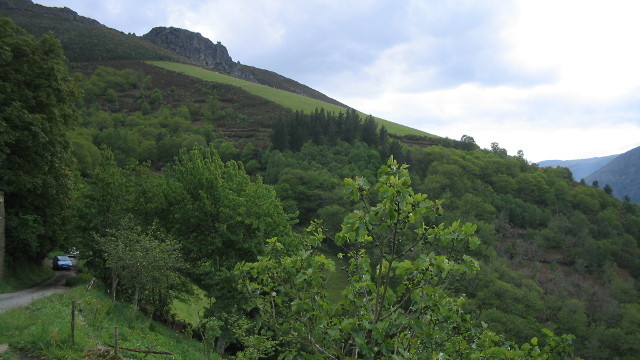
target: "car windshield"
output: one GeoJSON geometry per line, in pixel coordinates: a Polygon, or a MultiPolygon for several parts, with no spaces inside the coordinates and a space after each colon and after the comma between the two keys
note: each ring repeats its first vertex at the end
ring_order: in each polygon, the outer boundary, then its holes
{"type": "Polygon", "coordinates": [[[66,261],[70,261],[70,258],[66,256],[57,256],[57,259],[60,260],[66,261]]]}

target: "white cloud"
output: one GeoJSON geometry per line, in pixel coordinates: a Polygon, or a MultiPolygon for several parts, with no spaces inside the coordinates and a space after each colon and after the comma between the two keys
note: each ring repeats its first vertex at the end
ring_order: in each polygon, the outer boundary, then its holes
{"type": "Polygon", "coordinates": [[[603,109],[599,107],[577,106],[559,92],[559,88],[549,85],[542,85],[530,88],[506,86],[485,87],[479,84],[463,84],[454,88],[412,93],[386,92],[376,97],[364,98],[350,98],[345,101],[363,111],[431,133],[456,139],[464,135],[473,136],[481,147],[488,148],[493,141],[498,142],[512,154],[522,149],[529,160],[536,161],[551,159],[572,159],[619,154],[639,145],[640,131],[637,113],[622,106],[603,109]]]}
{"type": "Polygon", "coordinates": [[[286,10],[281,2],[275,1],[263,1],[257,2],[236,0],[238,1],[217,1],[199,2],[189,1],[185,2],[165,1],[165,5],[167,9],[169,25],[186,29],[197,32],[213,41],[222,41],[230,50],[230,55],[235,59],[240,58],[251,52],[257,52],[279,46],[287,32],[287,28],[284,22],[286,18],[286,10]],[[277,16],[280,13],[282,17],[277,16]]]}
{"type": "Polygon", "coordinates": [[[458,139],[465,134],[473,136],[477,143],[484,148],[489,148],[492,142],[498,142],[500,146],[508,150],[510,155],[515,155],[518,150],[523,150],[526,158],[534,163],[544,160],[567,160],[605,156],[623,153],[637,146],[640,135],[640,125],[632,123],[627,123],[586,127],[574,127],[554,126],[542,127],[536,124],[514,121],[504,126],[496,126],[494,122],[488,121],[471,121],[433,128],[439,133],[450,138],[458,139]],[[616,139],[610,142],[606,139],[616,139]]]}
{"type": "Polygon", "coordinates": [[[518,1],[518,7],[511,24],[507,27],[502,35],[512,48],[509,55],[516,65],[535,71],[545,70],[555,73],[558,88],[580,100],[606,102],[612,101],[638,88],[640,84],[640,48],[634,45],[640,32],[640,24],[637,20],[637,15],[640,11],[640,3],[633,1],[552,1],[548,0],[526,1],[518,1]]]}

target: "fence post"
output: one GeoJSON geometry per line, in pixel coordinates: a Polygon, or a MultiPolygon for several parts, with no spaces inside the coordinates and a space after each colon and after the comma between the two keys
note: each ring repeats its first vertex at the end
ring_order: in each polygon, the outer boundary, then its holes
{"type": "Polygon", "coordinates": [[[5,224],[5,213],[4,194],[4,190],[0,187],[0,280],[4,277],[5,251],[6,251],[5,224]]]}
{"type": "Polygon", "coordinates": [[[76,300],[73,300],[72,302],[71,317],[71,342],[72,346],[75,346],[75,320],[76,300]]]}
{"type": "Polygon", "coordinates": [[[114,353],[117,354],[118,354],[118,350],[119,346],[118,341],[118,327],[114,327],[114,353]]]}

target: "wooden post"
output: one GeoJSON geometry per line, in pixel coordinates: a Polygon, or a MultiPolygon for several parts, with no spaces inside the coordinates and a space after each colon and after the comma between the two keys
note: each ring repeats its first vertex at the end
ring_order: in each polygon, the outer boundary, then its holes
{"type": "Polygon", "coordinates": [[[5,247],[6,242],[5,237],[5,212],[4,195],[4,191],[0,188],[0,280],[4,277],[5,253],[6,245],[5,247]]]}
{"type": "Polygon", "coordinates": [[[71,320],[71,340],[72,346],[75,346],[75,316],[76,304],[76,300],[74,300],[72,301],[71,320]]]}
{"type": "Polygon", "coordinates": [[[119,346],[118,341],[118,328],[116,327],[114,327],[114,353],[117,354],[118,354],[118,350],[119,346]]]}

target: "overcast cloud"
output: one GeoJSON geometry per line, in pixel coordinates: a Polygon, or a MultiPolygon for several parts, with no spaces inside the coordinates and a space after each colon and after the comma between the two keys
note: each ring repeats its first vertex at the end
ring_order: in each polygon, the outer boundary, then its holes
{"type": "Polygon", "coordinates": [[[488,148],[491,142],[497,142],[512,154],[522,149],[530,161],[584,158],[622,153],[640,145],[640,50],[636,38],[640,31],[640,4],[635,1],[544,0],[526,1],[495,1],[293,0],[95,0],[34,0],[46,6],[66,6],[85,16],[93,18],[112,28],[141,35],[156,26],[173,26],[199,32],[213,41],[222,41],[235,61],[274,71],[308,85],[361,111],[435,134],[458,139],[464,134],[473,136],[480,146],[488,148]]]}

